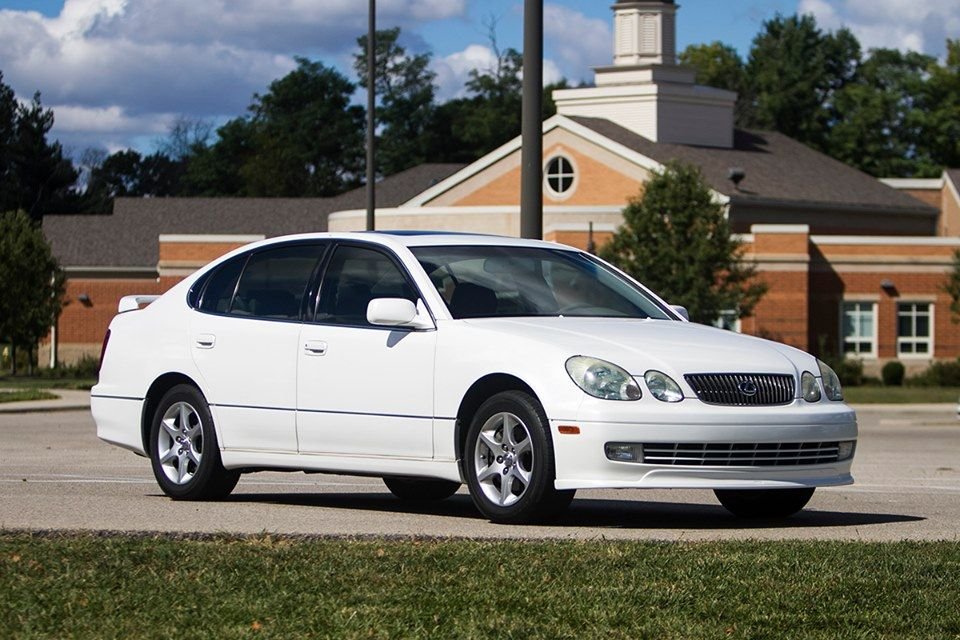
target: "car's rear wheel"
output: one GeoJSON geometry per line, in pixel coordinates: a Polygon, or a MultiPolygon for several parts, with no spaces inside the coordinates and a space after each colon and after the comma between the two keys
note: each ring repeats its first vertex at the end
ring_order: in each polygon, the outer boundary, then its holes
{"type": "Polygon", "coordinates": [[[418,501],[436,501],[445,499],[455,494],[460,487],[460,483],[445,480],[424,478],[396,477],[384,477],[383,481],[392,494],[401,499],[418,501]]]}
{"type": "Polygon", "coordinates": [[[518,391],[507,391],[495,395],[482,404],[472,420],[464,450],[465,474],[472,499],[480,512],[492,521],[502,523],[517,523],[534,521],[554,515],[569,505],[576,491],[559,491],[554,488],[555,468],[553,449],[547,418],[539,402],[528,394],[518,391]]]}
{"type": "Polygon", "coordinates": [[[216,499],[227,496],[237,484],[241,473],[223,468],[211,413],[204,397],[196,388],[189,385],[178,385],[167,392],[157,405],[150,431],[150,457],[155,478],[165,494],[175,499],[193,500],[216,499]]]}
{"type": "Polygon", "coordinates": [[[736,516],[747,518],[779,518],[791,516],[803,509],[814,493],[815,488],[801,488],[795,489],[723,490],[715,490],[716,497],[725,508],[736,516]]]}

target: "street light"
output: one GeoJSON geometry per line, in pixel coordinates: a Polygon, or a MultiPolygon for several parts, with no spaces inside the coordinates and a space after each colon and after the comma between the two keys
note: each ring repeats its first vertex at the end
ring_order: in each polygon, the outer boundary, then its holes
{"type": "Polygon", "coordinates": [[[376,205],[375,182],[376,177],[375,162],[375,100],[376,40],[376,0],[369,0],[367,54],[367,130],[366,153],[366,194],[367,200],[366,223],[366,229],[372,232],[375,228],[375,211],[376,205]]]}
{"type": "Polygon", "coordinates": [[[521,237],[531,239],[542,239],[543,213],[542,186],[542,148],[543,140],[542,127],[543,71],[543,0],[525,0],[524,9],[523,90],[522,123],[521,178],[522,184],[520,218],[521,237]]]}

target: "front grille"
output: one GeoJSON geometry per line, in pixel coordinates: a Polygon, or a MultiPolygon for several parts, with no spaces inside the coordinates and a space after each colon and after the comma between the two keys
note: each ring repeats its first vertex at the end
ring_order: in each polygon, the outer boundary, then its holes
{"type": "Polygon", "coordinates": [[[714,373],[716,374],[693,374],[685,375],[686,380],[701,401],[708,404],[732,406],[768,406],[790,404],[795,398],[795,380],[793,375],[768,374],[714,373]]]}
{"type": "Polygon", "coordinates": [[[724,467],[739,466],[751,467],[812,465],[839,462],[839,442],[827,442],[783,443],[642,443],[642,459],[645,464],[677,466],[720,466],[724,467]]]}

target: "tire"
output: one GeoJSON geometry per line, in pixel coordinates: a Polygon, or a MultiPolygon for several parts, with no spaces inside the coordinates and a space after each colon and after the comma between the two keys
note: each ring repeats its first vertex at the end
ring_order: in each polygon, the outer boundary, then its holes
{"type": "Polygon", "coordinates": [[[794,489],[727,490],[714,490],[716,497],[725,508],[736,516],[744,518],[784,518],[792,515],[803,509],[814,493],[814,488],[794,489]]]}
{"type": "Polygon", "coordinates": [[[443,500],[455,494],[461,485],[457,482],[437,479],[402,477],[384,477],[383,481],[392,494],[398,498],[405,500],[418,501],[436,501],[443,500]]]}
{"type": "Polygon", "coordinates": [[[478,510],[492,522],[510,524],[538,521],[557,514],[568,506],[576,491],[559,491],[554,488],[555,466],[553,447],[546,416],[539,402],[528,394],[518,391],[506,391],[495,395],[482,404],[472,419],[463,451],[465,474],[470,494],[478,510]],[[509,485],[503,483],[505,478],[509,480],[509,485]]]}
{"type": "Polygon", "coordinates": [[[239,471],[229,471],[223,468],[211,412],[205,399],[198,389],[189,385],[178,385],[169,390],[161,399],[154,414],[149,437],[151,466],[159,486],[168,497],[180,500],[212,500],[226,497],[236,485],[240,476],[239,471]]]}

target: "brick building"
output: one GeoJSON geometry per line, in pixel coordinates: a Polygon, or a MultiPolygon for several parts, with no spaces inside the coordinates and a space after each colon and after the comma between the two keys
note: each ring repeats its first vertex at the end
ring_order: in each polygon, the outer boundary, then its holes
{"type": "MultiPolygon", "coordinates": [[[[960,326],[951,321],[948,298],[941,289],[960,243],[960,171],[947,171],[938,181],[879,181],[776,132],[735,130],[732,120],[736,94],[695,84],[693,70],[676,65],[674,28],[677,8],[672,1],[621,2],[615,3],[615,40],[613,65],[597,69],[595,87],[556,91],[557,115],[544,122],[544,238],[586,248],[590,241],[600,245],[620,226],[624,204],[641,193],[647,179],[672,159],[697,165],[747,248],[745,259],[754,261],[769,290],[750,318],[737,319],[735,309],[720,320],[736,330],[772,337],[807,350],[840,350],[862,358],[870,371],[896,357],[912,368],[926,367],[932,358],[960,357],[960,326]]],[[[48,217],[43,226],[69,275],[68,306],[60,320],[56,343],[61,361],[96,351],[121,294],[158,292],[212,258],[250,239],[306,231],[364,229],[363,193],[359,191],[323,200],[118,199],[113,215],[90,218],[48,217]]],[[[515,235],[519,233],[520,141],[518,137],[468,166],[425,165],[384,180],[378,187],[377,227],[387,229],[439,229],[515,235]]]]}

